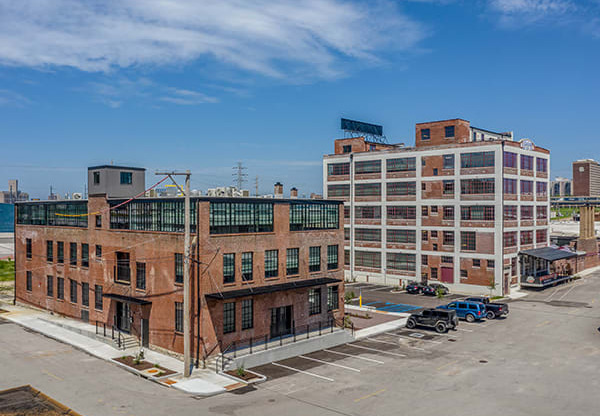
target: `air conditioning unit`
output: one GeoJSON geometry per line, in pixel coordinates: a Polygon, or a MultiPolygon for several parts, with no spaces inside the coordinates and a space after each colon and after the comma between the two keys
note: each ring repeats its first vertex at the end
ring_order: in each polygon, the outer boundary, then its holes
{"type": "Polygon", "coordinates": [[[72,193],[72,199],[77,200],[83,199],[83,197],[82,193],[72,193]]]}

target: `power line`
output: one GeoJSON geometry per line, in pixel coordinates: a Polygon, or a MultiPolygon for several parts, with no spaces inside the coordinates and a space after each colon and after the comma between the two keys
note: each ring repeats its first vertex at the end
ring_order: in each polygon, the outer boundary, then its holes
{"type": "Polygon", "coordinates": [[[237,186],[237,189],[240,190],[243,188],[243,184],[247,181],[246,178],[248,174],[244,172],[247,168],[243,166],[242,162],[240,160],[233,168],[234,172],[232,175],[234,178],[234,182],[237,186]]]}

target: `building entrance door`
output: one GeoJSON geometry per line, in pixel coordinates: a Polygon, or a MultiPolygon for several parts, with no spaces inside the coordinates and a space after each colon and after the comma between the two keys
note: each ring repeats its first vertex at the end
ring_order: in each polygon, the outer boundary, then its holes
{"type": "Polygon", "coordinates": [[[116,302],[116,324],[118,329],[129,334],[130,330],[131,317],[130,310],[130,306],[128,303],[120,302],[116,302]]]}
{"type": "Polygon", "coordinates": [[[292,305],[287,305],[289,306],[285,306],[271,309],[271,338],[279,337],[280,336],[290,334],[292,330],[292,305]]]}
{"type": "Polygon", "coordinates": [[[453,268],[449,267],[441,267],[441,282],[453,284],[451,283],[454,283],[454,275],[453,268]]]}

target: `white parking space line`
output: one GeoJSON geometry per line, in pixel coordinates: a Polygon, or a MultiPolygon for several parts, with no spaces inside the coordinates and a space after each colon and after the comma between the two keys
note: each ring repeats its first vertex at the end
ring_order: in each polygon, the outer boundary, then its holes
{"type": "Polygon", "coordinates": [[[333,379],[316,374],[301,370],[281,364],[274,362],[270,364],[280,367],[296,372],[304,374],[318,378],[323,379],[327,381],[333,382],[335,380],[333,379]]]}
{"type": "Polygon", "coordinates": [[[467,322],[461,322],[461,324],[468,325],[472,327],[486,328],[486,327],[490,326],[489,320],[486,324],[479,323],[475,322],[471,323],[467,322]]]}
{"type": "MultiPolygon", "coordinates": [[[[454,338],[458,338],[457,336],[449,334],[450,333],[437,333],[436,331],[435,335],[444,336],[454,338]]],[[[383,333],[386,334],[395,336],[399,336],[401,334],[398,334],[388,332],[383,333]]],[[[428,335],[430,334],[420,332],[418,331],[411,331],[413,332],[420,333],[424,335],[428,335]]],[[[409,337],[412,339],[419,339],[421,338],[409,337]]]]}
{"type": "Polygon", "coordinates": [[[473,330],[469,329],[462,328],[456,327],[455,329],[460,331],[469,332],[474,332],[473,330]]]}
{"type": "Polygon", "coordinates": [[[322,363],[324,364],[333,366],[349,370],[352,371],[359,372],[362,370],[354,368],[335,363],[333,363],[302,355],[298,356],[298,357],[316,362],[322,363]]]}
{"type": "Polygon", "coordinates": [[[323,351],[340,355],[354,358],[376,363],[380,364],[384,364],[384,362],[382,361],[360,356],[345,353],[326,349],[323,350],[323,351]]]}
{"type": "Polygon", "coordinates": [[[393,289],[390,287],[386,287],[388,286],[380,288],[372,289],[367,290],[370,291],[381,291],[383,290],[390,291],[393,289]]]}
{"type": "MultiPolygon", "coordinates": [[[[397,334],[397,336],[402,337],[408,339],[423,341],[439,344],[443,343],[440,341],[429,340],[421,338],[404,335],[397,334]]],[[[416,332],[417,333],[421,334],[422,333],[416,332]]]]}
{"type": "Polygon", "coordinates": [[[558,299],[559,301],[561,300],[568,294],[577,286],[581,286],[576,283],[568,290],[558,299]]]}
{"type": "Polygon", "coordinates": [[[377,342],[389,344],[400,346],[417,350],[431,352],[423,348],[417,347],[412,346],[404,344],[401,344],[397,342],[393,342],[381,340],[371,339],[373,338],[368,338],[366,339],[373,342],[377,342]]]}
{"type": "Polygon", "coordinates": [[[380,353],[387,354],[395,356],[403,357],[407,357],[406,356],[405,354],[400,354],[377,349],[368,347],[361,346],[353,344],[345,344],[347,345],[356,348],[373,351],[380,353]]]}

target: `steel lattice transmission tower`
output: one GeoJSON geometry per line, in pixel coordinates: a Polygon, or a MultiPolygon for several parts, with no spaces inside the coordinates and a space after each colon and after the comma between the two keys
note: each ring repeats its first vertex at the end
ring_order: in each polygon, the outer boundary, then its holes
{"type": "Polygon", "coordinates": [[[242,162],[240,161],[241,162],[237,162],[236,166],[233,167],[234,172],[232,175],[234,179],[234,183],[236,184],[238,190],[242,189],[248,175],[245,171],[247,168],[243,166],[242,162]]]}

